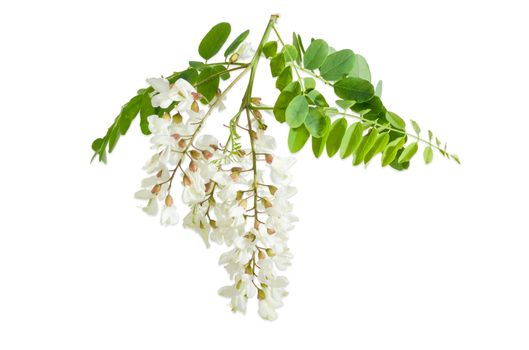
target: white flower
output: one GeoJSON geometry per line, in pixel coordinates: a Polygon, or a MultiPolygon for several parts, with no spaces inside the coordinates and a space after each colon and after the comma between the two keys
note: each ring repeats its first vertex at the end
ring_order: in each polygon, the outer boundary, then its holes
{"type": "Polygon", "coordinates": [[[161,224],[165,226],[173,225],[177,224],[179,220],[179,216],[176,207],[173,205],[169,206],[165,206],[162,210],[161,217],[161,224]]]}
{"type": "Polygon", "coordinates": [[[166,78],[151,78],[146,81],[154,88],[155,92],[152,97],[151,102],[154,107],[168,108],[173,102],[178,102],[176,109],[180,112],[188,110],[194,100],[193,93],[196,91],[190,83],[183,79],[178,79],[172,86],[166,78]]]}
{"type": "Polygon", "coordinates": [[[291,175],[289,172],[289,170],[295,162],[295,159],[292,157],[279,157],[275,156],[270,166],[271,170],[271,179],[275,184],[280,185],[288,185],[291,180],[291,175]]]}
{"type": "Polygon", "coordinates": [[[245,60],[250,58],[254,55],[255,51],[249,42],[243,42],[238,48],[236,52],[237,55],[238,53],[238,59],[241,60],[245,60]]]}

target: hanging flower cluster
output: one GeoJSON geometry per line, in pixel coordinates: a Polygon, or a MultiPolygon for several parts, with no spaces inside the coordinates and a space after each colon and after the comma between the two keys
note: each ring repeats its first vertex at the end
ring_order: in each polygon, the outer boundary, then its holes
{"type": "Polygon", "coordinates": [[[199,45],[198,53],[205,61],[190,61],[187,69],[163,78],[148,78],[149,87],[142,89],[124,106],[104,137],[95,140],[91,146],[101,162],[106,162],[107,152],[112,152],[121,135],[126,133],[135,117],[139,114],[141,131],[150,137],[153,154],[144,167],[147,175],[135,197],[143,202],[142,209],[149,215],[158,216],[161,224],[168,227],[183,221],[183,226],[197,232],[208,247],[212,241],[227,248],[218,261],[229,274],[230,283],[220,288],[219,295],[228,298],[231,311],[245,313],[249,299],[257,299],[259,315],[264,319],[274,320],[287,292],[288,279],[281,274],[291,263],[292,256],[287,244],[289,233],[297,219],[293,214],[291,200],[296,191],[291,185],[290,169],[295,159],[276,154],[276,140],[267,130],[267,121],[261,112],[272,111],[276,121],[289,126],[288,147],[292,153],[298,152],[311,139],[314,156],[320,157],[325,149],[329,158],[339,153],[342,159],[353,158],[352,165],[367,164],[379,154],[382,166],[388,165],[397,170],[407,169],[420,144],[424,144],[423,156],[426,164],[432,162],[433,150],[459,163],[457,155],[448,153],[445,145],[429,130],[427,139],[420,138],[421,129],[416,121],[410,120],[414,134],[407,132],[405,121],[385,107],[381,100],[382,82],[372,85],[369,67],[364,57],[347,49],[337,51],[321,39],[313,39],[305,50],[300,36],[294,33],[292,44],[286,44],[276,29],[277,16],[273,14],[255,51],[245,40],[250,31],[242,32],[225,50],[223,62],[209,62],[221,49],[230,34],[231,26],[227,23],[219,23],[208,32],[199,45]],[[273,106],[264,104],[252,94],[258,63],[262,57],[269,59],[271,75],[276,79],[275,86],[280,92],[273,106]],[[210,115],[217,112],[232,113],[227,126],[227,141],[219,141],[220,135],[203,134],[202,128],[210,115]],[[240,107],[232,112],[224,104],[225,96],[248,73],[250,77],[240,107]],[[317,88],[317,82],[333,91],[338,100],[332,106],[317,88]],[[273,31],[278,40],[268,40],[273,31]],[[220,83],[231,80],[227,87],[220,83]],[[357,120],[349,125],[347,119],[357,120]],[[232,79],[233,72],[240,73],[232,79]]]}

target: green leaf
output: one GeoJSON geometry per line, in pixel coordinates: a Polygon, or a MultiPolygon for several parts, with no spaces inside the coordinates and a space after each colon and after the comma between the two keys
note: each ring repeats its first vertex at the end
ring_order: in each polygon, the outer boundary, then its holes
{"type": "Polygon", "coordinates": [[[120,136],[120,133],[118,125],[114,125],[109,135],[108,148],[109,153],[111,153],[114,149],[120,136]]]}
{"type": "Polygon", "coordinates": [[[299,95],[292,99],[285,111],[286,117],[286,121],[289,126],[293,128],[297,128],[303,124],[309,112],[309,105],[304,95],[299,95]]]}
{"type": "Polygon", "coordinates": [[[337,96],[343,99],[348,100],[353,100],[357,102],[362,102],[370,100],[374,95],[374,89],[372,85],[369,81],[358,78],[353,77],[349,77],[337,81],[334,85],[334,90],[337,96]]]}
{"type": "Polygon", "coordinates": [[[382,97],[383,85],[383,81],[381,80],[379,80],[376,85],[375,90],[375,95],[379,97],[380,98],[382,97]]]}
{"type": "Polygon", "coordinates": [[[279,76],[285,67],[286,63],[284,53],[280,53],[276,55],[270,60],[270,65],[272,77],[274,77],[279,76]]]}
{"type": "Polygon", "coordinates": [[[371,75],[368,63],[367,62],[364,57],[356,53],[354,62],[353,67],[349,73],[349,76],[354,77],[355,77],[369,81],[371,81],[371,75]]]}
{"type": "Polygon", "coordinates": [[[316,138],[320,138],[327,133],[330,125],[330,118],[323,113],[321,109],[317,108],[310,108],[309,113],[306,118],[304,122],[305,126],[311,135],[316,138]]]}
{"type": "Polygon", "coordinates": [[[327,154],[329,157],[333,157],[340,148],[342,141],[344,135],[347,128],[347,122],[345,118],[339,118],[333,122],[330,128],[329,135],[326,144],[327,154]]]}
{"type": "Polygon", "coordinates": [[[97,152],[100,148],[102,145],[104,141],[102,138],[96,138],[92,143],[91,147],[94,152],[97,152]]]}
{"type": "Polygon", "coordinates": [[[294,97],[298,95],[297,93],[290,91],[284,89],[278,97],[274,106],[273,112],[275,117],[278,122],[282,123],[286,121],[286,114],[285,116],[286,109],[294,97]]]}
{"type": "Polygon", "coordinates": [[[403,163],[409,161],[416,153],[418,149],[418,144],[419,143],[416,142],[409,144],[402,152],[398,160],[399,163],[403,163]]]}
{"type": "Polygon", "coordinates": [[[379,135],[371,148],[366,154],[364,158],[364,163],[366,164],[376,155],[384,150],[388,144],[390,139],[390,135],[386,132],[387,133],[379,134],[379,135]]]}
{"type": "Polygon", "coordinates": [[[302,149],[308,139],[310,135],[307,129],[303,125],[297,128],[291,128],[289,132],[288,139],[288,145],[290,152],[295,153],[302,149]]]}
{"type": "Polygon", "coordinates": [[[419,137],[421,130],[421,129],[417,122],[413,120],[410,120],[410,121],[415,132],[419,137]]]}
{"type": "Polygon", "coordinates": [[[216,94],[218,90],[220,81],[220,73],[226,70],[223,66],[219,65],[205,68],[200,74],[198,80],[199,84],[197,87],[197,92],[201,94],[205,98],[208,103],[212,101],[216,94]]]}
{"type": "Polygon", "coordinates": [[[382,158],[382,166],[386,166],[391,163],[392,163],[394,159],[395,159],[398,152],[404,144],[406,142],[406,138],[405,137],[401,137],[396,139],[389,143],[383,153],[382,158]]]}
{"type": "Polygon", "coordinates": [[[310,77],[306,77],[304,78],[303,79],[303,84],[306,92],[310,91],[314,89],[315,89],[316,85],[316,80],[310,77]]]}
{"type": "Polygon", "coordinates": [[[364,129],[363,125],[359,121],[349,126],[346,131],[342,140],[340,147],[340,158],[344,159],[351,155],[357,148],[361,141],[364,129]]]}
{"type": "Polygon", "coordinates": [[[284,54],[286,62],[288,62],[295,61],[297,58],[297,51],[295,47],[291,45],[287,44],[283,47],[282,52],[284,54]]]}
{"type": "Polygon", "coordinates": [[[461,164],[460,158],[455,154],[451,154],[450,157],[451,158],[455,161],[457,162],[455,163],[461,164]]]}
{"type": "Polygon", "coordinates": [[[155,114],[154,109],[152,105],[150,95],[144,92],[141,104],[140,115],[140,126],[141,130],[144,135],[150,135],[151,133],[149,129],[149,123],[147,118],[152,115],[155,114]]]}
{"type": "Polygon", "coordinates": [[[315,39],[317,40],[313,40],[307,49],[303,61],[304,66],[306,69],[313,70],[318,69],[322,65],[326,58],[329,50],[328,45],[324,40],[320,39],[315,39]]]}
{"type": "Polygon", "coordinates": [[[336,103],[338,106],[345,110],[347,110],[351,107],[356,103],[356,101],[346,100],[337,100],[336,103]]]}
{"type": "Polygon", "coordinates": [[[222,47],[228,38],[231,31],[231,24],[224,22],[214,25],[210,30],[205,36],[200,43],[198,51],[201,57],[207,60],[213,57],[222,47]]]}
{"type": "Polygon", "coordinates": [[[355,55],[352,50],[346,49],[332,53],[328,56],[323,63],[320,68],[320,73],[323,78],[330,81],[334,81],[340,79],[345,75],[350,72],[354,64],[355,59],[355,55]]]}
{"type": "Polygon", "coordinates": [[[269,41],[263,45],[263,47],[262,51],[266,58],[270,58],[276,55],[277,53],[277,48],[278,46],[277,41],[269,41]]]}
{"type": "Polygon", "coordinates": [[[315,90],[311,90],[307,95],[313,104],[320,107],[327,107],[329,106],[324,97],[319,91],[315,90]]]}
{"type": "Polygon", "coordinates": [[[428,130],[429,141],[431,142],[434,136],[432,131],[430,130],[428,130]]]}
{"type": "Polygon", "coordinates": [[[293,34],[293,46],[296,50],[297,55],[296,56],[296,61],[298,65],[301,65],[301,59],[303,52],[302,48],[301,39],[294,31],[293,34]]]}
{"type": "Polygon", "coordinates": [[[391,125],[392,126],[398,129],[405,130],[406,125],[403,119],[401,118],[395,113],[388,111],[386,114],[386,118],[391,125]]]}
{"type": "Polygon", "coordinates": [[[238,36],[236,38],[228,47],[224,53],[225,58],[228,58],[231,54],[237,50],[237,49],[243,42],[247,37],[248,36],[250,31],[246,30],[238,36]]]}
{"type": "Polygon", "coordinates": [[[129,128],[132,122],[138,114],[141,106],[141,102],[144,95],[137,95],[131,99],[128,103],[124,105],[119,116],[117,118],[117,125],[121,134],[121,135],[125,135],[129,128]]]}
{"type": "Polygon", "coordinates": [[[292,82],[292,68],[291,66],[287,66],[281,73],[277,79],[276,82],[276,86],[279,90],[283,90],[286,86],[292,82]]]}
{"type": "Polygon", "coordinates": [[[315,157],[318,158],[320,157],[324,150],[329,133],[329,128],[326,133],[321,137],[320,138],[312,137],[312,150],[315,157]]]}
{"type": "Polygon", "coordinates": [[[363,162],[366,155],[374,145],[378,137],[378,132],[376,128],[372,128],[367,135],[363,137],[354,155],[353,165],[357,166],[363,162]]]}
{"type": "Polygon", "coordinates": [[[425,164],[429,164],[432,162],[433,158],[433,151],[432,147],[428,146],[424,148],[423,155],[424,160],[425,164]]]}

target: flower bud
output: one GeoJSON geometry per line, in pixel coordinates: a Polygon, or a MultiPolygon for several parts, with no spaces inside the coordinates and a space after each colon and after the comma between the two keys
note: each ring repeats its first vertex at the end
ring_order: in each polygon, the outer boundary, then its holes
{"type": "Polygon", "coordinates": [[[157,178],[160,178],[163,174],[163,170],[159,170],[156,175],[157,178]]]}
{"type": "Polygon", "coordinates": [[[265,157],[266,163],[271,164],[272,164],[273,160],[273,158],[274,158],[272,154],[266,154],[265,157]]]}
{"type": "Polygon", "coordinates": [[[236,196],[236,200],[241,200],[243,196],[244,192],[242,191],[237,191],[236,196]]]}
{"type": "Polygon", "coordinates": [[[253,275],[253,269],[251,265],[249,264],[245,266],[245,273],[249,275],[253,275]]]}
{"type": "Polygon", "coordinates": [[[254,130],[250,130],[250,135],[253,140],[257,140],[258,138],[257,134],[254,130]]]}
{"type": "Polygon", "coordinates": [[[184,186],[190,186],[192,183],[191,179],[186,175],[188,174],[184,174],[183,178],[183,182],[184,186]]]}
{"type": "Polygon", "coordinates": [[[231,170],[233,172],[241,172],[243,170],[242,167],[232,167],[231,170]]]}
{"type": "Polygon", "coordinates": [[[201,155],[201,152],[200,152],[196,150],[192,150],[189,152],[191,157],[194,159],[199,159],[201,155]]]}
{"type": "Polygon", "coordinates": [[[193,172],[197,172],[198,170],[198,166],[196,162],[195,161],[191,161],[189,165],[189,169],[193,172]]]}
{"type": "Polygon", "coordinates": [[[165,204],[167,207],[171,207],[172,206],[174,202],[172,197],[169,193],[165,199],[165,204]]]}
{"type": "Polygon", "coordinates": [[[270,235],[272,235],[276,233],[276,231],[272,228],[267,228],[267,233],[270,235]]]}
{"type": "Polygon", "coordinates": [[[194,101],[200,100],[202,97],[202,95],[197,92],[193,92],[195,91],[191,92],[191,94],[193,97],[194,101]]]}
{"type": "Polygon", "coordinates": [[[270,185],[268,187],[271,194],[274,195],[275,195],[276,191],[277,193],[278,188],[276,186],[270,185]]]}
{"type": "Polygon", "coordinates": [[[161,190],[161,186],[160,184],[156,184],[151,190],[151,193],[157,195],[160,191],[161,190]]]}
{"type": "Polygon", "coordinates": [[[201,152],[203,153],[202,154],[205,159],[208,160],[213,156],[213,155],[214,154],[209,151],[205,150],[201,152]]]}
{"type": "Polygon", "coordinates": [[[165,112],[162,117],[164,120],[169,121],[171,120],[171,117],[169,113],[167,112],[165,112]]]}
{"type": "Polygon", "coordinates": [[[196,100],[194,101],[193,102],[191,106],[191,110],[196,113],[198,113],[200,109],[199,110],[199,106],[196,100]]]}
{"type": "Polygon", "coordinates": [[[270,248],[267,248],[266,250],[266,254],[270,257],[274,257],[276,255],[274,251],[270,248]]]}
{"type": "Polygon", "coordinates": [[[173,119],[174,123],[178,124],[182,123],[183,119],[182,115],[179,112],[174,115],[173,114],[173,119]]]}
{"type": "Polygon", "coordinates": [[[205,184],[205,192],[208,193],[212,190],[213,184],[213,182],[211,181],[205,184]]]}
{"type": "Polygon", "coordinates": [[[266,257],[266,255],[264,251],[262,250],[260,250],[258,254],[258,258],[261,260],[264,260],[266,257]]]}
{"type": "Polygon", "coordinates": [[[255,118],[259,120],[263,119],[262,118],[262,113],[258,110],[254,110],[252,111],[255,118]]]}
{"type": "Polygon", "coordinates": [[[256,238],[255,234],[254,234],[250,232],[249,234],[248,232],[248,234],[244,236],[246,238],[252,242],[254,242],[256,238]]]}
{"type": "Polygon", "coordinates": [[[236,286],[235,286],[238,291],[241,287],[242,281],[242,280],[241,278],[236,284],[236,286]]]}
{"type": "Polygon", "coordinates": [[[243,208],[246,209],[247,207],[247,199],[242,199],[244,200],[239,201],[239,205],[243,208]]]}
{"type": "Polygon", "coordinates": [[[170,136],[176,141],[180,140],[181,136],[180,134],[176,133],[175,133],[170,136]]]}
{"type": "Polygon", "coordinates": [[[233,63],[237,62],[238,58],[239,60],[239,54],[237,53],[235,53],[231,55],[229,59],[230,64],[231,63],[233,63]]]}
{"type": "Polygon", "coordinates": [[[181,148],[185,148],[186,146],[186,141],[184,139],[180,139],[178,142],[178,146],[181,148]]]}
{"type": "Polygon", "coordinates": [[[238,172],[231,172],[230,177],[232,180],[233,181],[237,181],[237,180],[239,177],[240,173],[238,172]]]}
{"type": "Polygon", "coordinates": [[[246,152],[245,151],[241,149],[242,150],[237,151],[237,153],[240,157],[244,157],[246,154],[246,152]]]}
{"type": "Polygon", "coordinates": [[[210,226],[215,229],[218,227],[215,220],[210,220],[210,226]]]}
{"type": "Polygon", "coordinates": [[[251,99],[251,103],[255,105],[260,105],[261,103],[261,98],[259,97],[252,97],[251,99]]]}
{"type": "Polygon", "coordinates": [[[264,198],[261,200],[265,208],[270,208],[272,207],[272,203],[266,199],[264,198]]]}
{"type": "Polygon", "coordinates": [[[257,231],[259,228],[260,224],[256,219],[254,222],[254,227],[257,231]]]}
{"type": "Polygon", "coordinates": [[[216,202],[213,196],[210,196],[208,201],[210,206],[213,207],[215,207],[216,203],[216,202]]]}
{"type": "Polygon", "coordinates": [[[264,300],[266,297],[264,290],[260,289],[259,289],[257,294],[257,298],[260,300],[264,300]]]}

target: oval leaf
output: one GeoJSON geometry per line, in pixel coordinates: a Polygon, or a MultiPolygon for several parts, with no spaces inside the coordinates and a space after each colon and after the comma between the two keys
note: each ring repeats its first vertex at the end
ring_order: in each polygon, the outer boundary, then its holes
{"type": "Polygon", "coordinates": [[[352,154],[356,149],[361,142],[364,129],[363,125],[358,122],[351,125],[346,131],[342,140],[340,147],[340,156],[342,159],[346,158],[352,154]]]}
{"type": "Polygon", "coordinates": [[[350,76],[360,78],[369,81],[371,81],[371,75],[368,63],[364,57],[356,53],[353,67],[349,74],[350,76]]]}
{"type": "Polygon", "coordinates": [[[429,164],[432,162],[433,158],[433,151],[432,147],[428,146],[424,149],[423,153],[423,157],[424,157],[425,164],[429,164]]]}
{"type": "Polygon", "coordinates": [[[353,100],[357,102],[364,102],[369,100],[373,97],[375,93],[374,88],[370,82],[366,80],[358,78],[353,77],[349,77],[337,81],[334,85],[334,90],[337,96],[343,99],[348,100],[353,100]]]}
{"type": "Polygon", "coordinates": [[[200,43],[198,51],[201,57],[207,60],[213,57],[222,47],[228,38],[231,31],[231,24],[223,22],[214,26],[205,36],[200,43]]]}
{"type": "Polygon", "coordinates": [[[376,128],[372,128],[367,135],[363,137],[355,153],[353,163],[355,166],[360,164],[363,162],[366,155],[371,149],[374,145],[378,137],[378,132],[376,128]]]}
{"type": "Polygon", "coordinates": [[[332,53],[328,56],[323,63],[320,68],[320,73],[323,78],[327,80],[333,81],[337,80],[341,78],[345,75],[350,72],[353,67],[355,59],[355,55],[352,50],[346,49],[332,53]]]}
{"type": "Polygon", "coordinates": [[[288,145],[290,152],[295,153],[302,149],[308,139],[310,135],[306,128],[302,125],[301,127],[295,128],[291,128],[289,132],[288,139],[288,145]]]}
{"type": "Polygon", "coordinates": [[[409,144],[402,152],[398,160],[399,163],[404,163],[410,160],[416,153],[418,149],[418,144],[419,143],[416,142],[409,144]]]}
{"type": "Polygon", "coordinates": [[[304,95],[299,95],[292,99],[285,111],[286,121],[289,126],[293,128],[297,128],[303,124],[309,112],[309,105],[304,95]]]}
{"type": "Polygon", "coordinates": [[[311,108],[304,122],[307,129],[312,136],[316,138],[320,138],[327,133],[330,123],[330,118],[325,115],[320,109],[316,108],[311,108]]]}
{"type": "Polygon", "coordinates": [[[224,55],[226,58],[236,51],[236,50],[248,36],[250,31],[248,30],[246,30],[238,36],[237,37],[228,47],[225,52],[224,55]]]}
{"type": "Polygon", "coordinates": [[[304,67],[311,70],[318,69],[322,65],[326,58],[328,54],[329,49],[328,45],[324,40],[320,39],[315,39],[317,40],[312,41],[306,51],[303,61],[304,67]]]}
{"type": "Polygon", "coordinates": [[[344,117],[339,119],[335,120],[331,126],[327,140],[326,145],[328,157],[333,157],[340,148],[342,141],[344,135],[347,128],[347,122],[344,117]]]}

